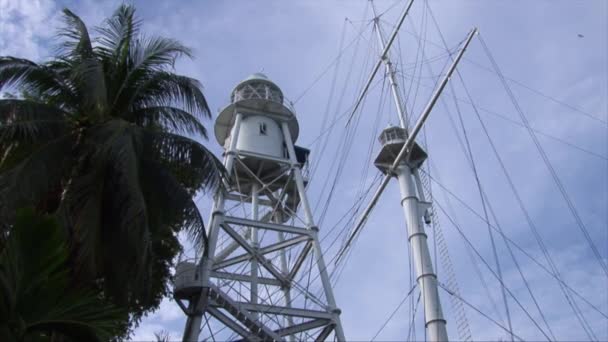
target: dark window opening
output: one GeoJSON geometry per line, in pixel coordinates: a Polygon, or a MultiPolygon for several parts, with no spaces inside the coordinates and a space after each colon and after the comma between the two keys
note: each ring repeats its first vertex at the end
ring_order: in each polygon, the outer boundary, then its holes
{"type": "Polygon", "coordinates": [[[262,135],[267,135],[267,131],[266,124],[262,122],[260,123],[259,124],[259,134],[262,135]]]}

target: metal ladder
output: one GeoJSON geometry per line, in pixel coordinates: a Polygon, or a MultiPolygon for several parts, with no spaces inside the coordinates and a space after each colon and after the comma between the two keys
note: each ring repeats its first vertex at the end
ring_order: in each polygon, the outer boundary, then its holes
{"type": "MultiPolygon", "coordinates": [[[[252,332],[260,341],[282,341],[281,337],[276,333],[268,328],[257,319],[251,315],[248,311],[241,309],[240,305],[214,285],[210,284],[208,298],[227,311],[252,332]]],[[[250,338],[254,336],[246,336],[250,338]]]]}
{"type": "Polygon", "coordinates": [[[439,256],[439,260],[445,272],[445,284],[450,291],[456,295],[449,295],[452,310],[455,317],[459,340],[468,342],[473,340],[468,320],[466,314],[464,306],[460,299],[460,292],[446,242],[437,214],[435,206],[433,204],[429,180],[425,172],[420,172],[420,177],[426,197],[431,204],[430,209],[431,221],[437,245],[437,249],[439,256]]]}

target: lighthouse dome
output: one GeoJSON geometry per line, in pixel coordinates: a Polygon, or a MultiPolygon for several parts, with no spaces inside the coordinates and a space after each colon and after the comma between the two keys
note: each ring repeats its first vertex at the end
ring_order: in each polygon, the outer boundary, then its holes
{"type": "Polygon", "coordinates": [[[242,114],[243,122],[241,129],[242,136],[253,135],[259,136],[255,142],[267,141],[272,138],[274,146],[270,152],[270,143],[263,148],[244,137],[237,148],[245,148],[241,143],[247,142],[250,152],[254,147],[260,151],[276,157],[283,156],[283,137],[280,127],[282,122],[286,122],[294,142],[298,139],[299,127],[298,122],[291,106],[285,105],[283,93],[279,87],[264,74],[259,72],[250,75],[236,85],[230,96],[230,104],[221,110],[215,123],[214,131],[218,143],[226,148],[229,142],[229,138],[237,113],[242,114]]]}
{"type": "Polygon", "coordinates": [[[284,99],[283,94],[280,88],[265,75],[262,73],[254,73],[243,80],[235,87],[231,95],[231,102],[235,103],[239,101],[251,99],[259,99],[268,100],[282,104],[284,99]]]}

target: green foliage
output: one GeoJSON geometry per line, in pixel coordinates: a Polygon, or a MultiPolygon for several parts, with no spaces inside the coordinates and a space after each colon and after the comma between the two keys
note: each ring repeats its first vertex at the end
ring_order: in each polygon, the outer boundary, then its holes
{"type": "Polygon", "coordinates": [[[218,159],[199,142],[182,134],[206,138],[206,131],[201,121],[211,116],[199,81],[171,72],[177,57],[191,57],[191,50],[172,39],[145,36],[139,32],[141,22],[135,18],[133,6],[123,5],[95,31],[98,35],[92,38],[86,25],[72,12],[64,10],[64,27],[57,55],[49,62],[39,63],[11,56],[0,57],[0,91],[18,91],[22,95],[0,100],[0,234],[5,235],[11,231],[17,208],[28,206],[40,213],[55,213],[63,226],[70,250],[71,277],[74,284],[93,286],[116,305],[127,310],[133,322],[137,322],[142,315],[158,307],[162,298],[168,293],[167,282],[172,261],[180,249],[176,234],[185,230],[197,244],[204,244],[206,238],[202,219],[193,200],[195,193],[217,187],[224,171],[218,159]]]}
{"type": "Polygon", "coordinates": [[[119,310],[100,299],[94,292],[72,287],[69,282],[69,276],[67,264],[68,252],[65,242],[64,231],[54,218],[36,215],[32,210],[21,210],[17,216],[15,224],[8,237],[0,255],[0,341],[43,341],[61,337],[64,341],[106,341],[121,331],[118,323],[124,315],[119,310]]]}
{"type": "Polygon", "coordinates": [[[165,330],[160,330],[162,331],[154,332],[155,337],[157,342],[168,342],[170,341],[170,337],[169,333],[165,330]]]}

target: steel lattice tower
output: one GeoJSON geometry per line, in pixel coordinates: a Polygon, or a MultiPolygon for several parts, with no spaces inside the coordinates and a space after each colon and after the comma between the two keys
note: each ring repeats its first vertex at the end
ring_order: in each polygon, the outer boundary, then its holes
{"type": "Polygon", "coordinates": [[[299,133],[299,126],[293,110],[285,105],[282,91],[263,74],[257,73],[238,84],[232,92],[230,105],[222,110],[215,123],[215,136],[225,150],[223,161],[229,176],[225,186],[216,193],[208,230],[207,244],[200,259],[180,262],[177,267],[174,285],[174,297],[188,317],[184,333],[184,341],[197,341],[201,332],[211,339],[221,338],[219,332],[233,331],[234,339],[255,340],[294,340],[298,338],[324,340],[333,335],[337,340],[344,341],[344,334],[318,237],[318,232],[305,191],[306,181],[301,170],[306,164],[309,151],[294,145],[299,133]],[[296,213],[301,206],[302,218],[296,213]],[[318,294],[313,291],[315,287],[320,290],[318,294]]]}

